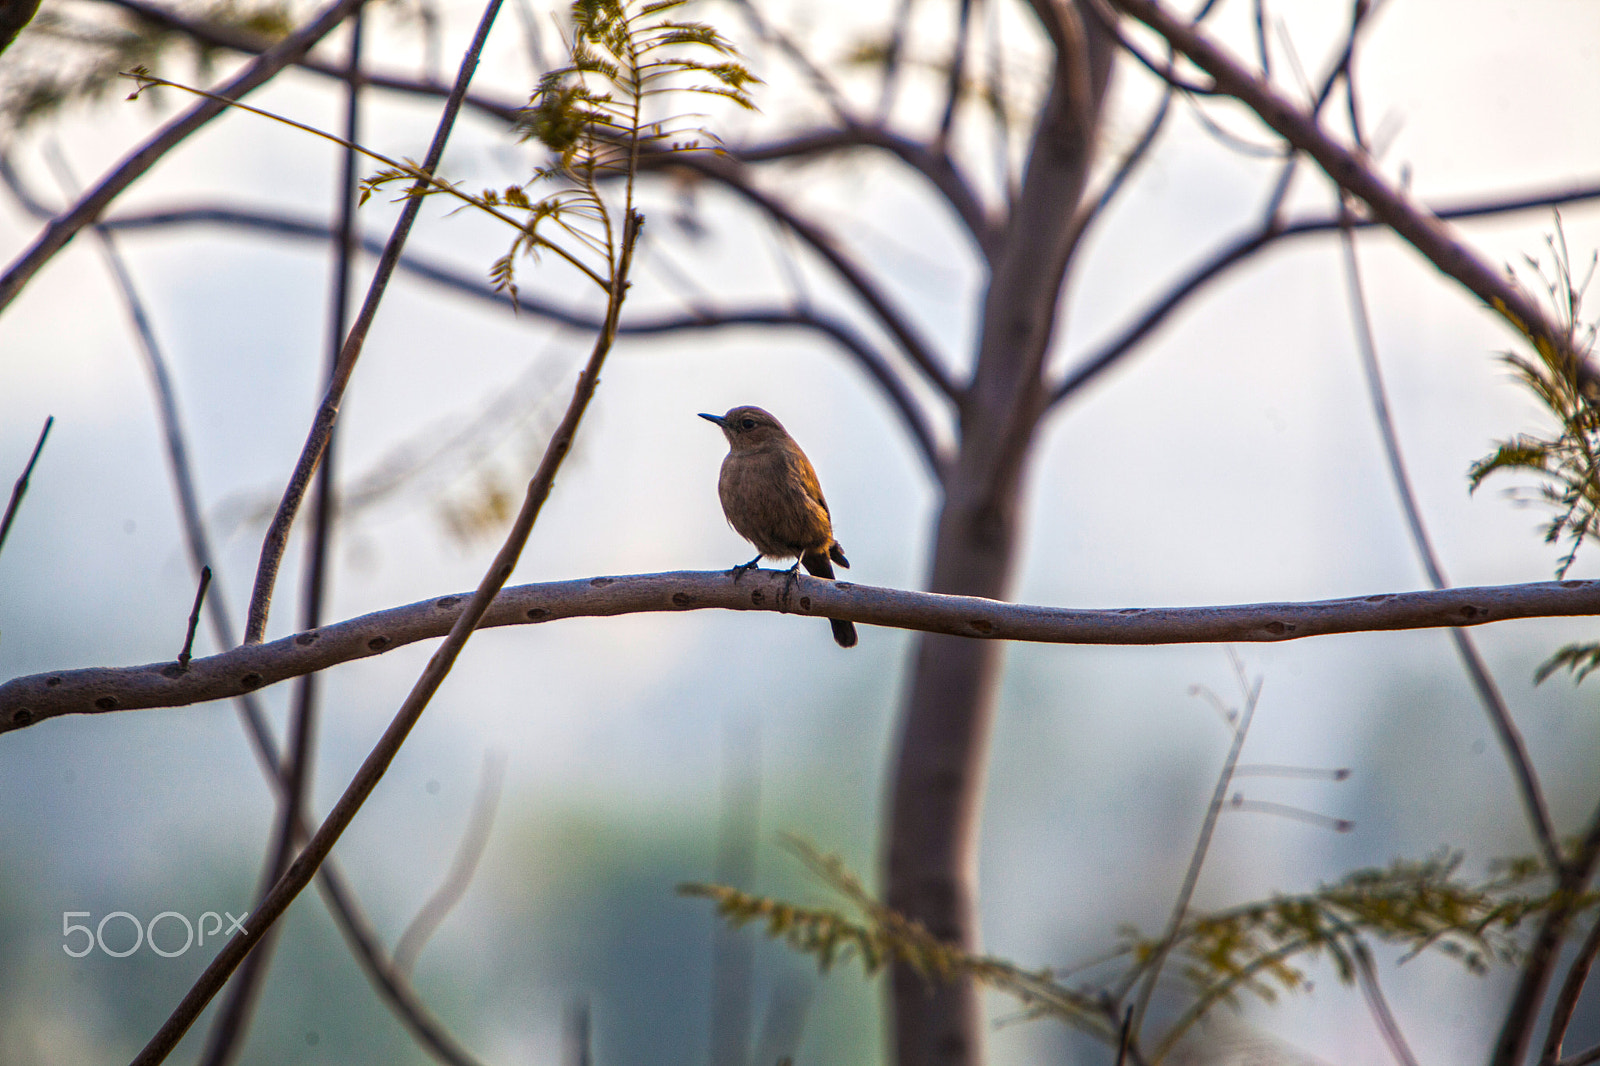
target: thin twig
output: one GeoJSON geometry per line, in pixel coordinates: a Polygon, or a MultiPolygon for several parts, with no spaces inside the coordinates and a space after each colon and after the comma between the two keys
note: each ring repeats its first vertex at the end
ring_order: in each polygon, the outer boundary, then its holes
{"type": "Polygon", "coordinates": [[[1418,1066],[1418,1061],[1412,1052],[1384,995],[1368,949],[1360,939],[1352,938],[1350,953],[1356,964],[1357,977],[1370,1010],[1384,1040],[1400,1066],[1418,1066]]]}
{"type": "MultiPolygon", "coordinates": [[[[264,637],[274,585],[293,522],[332,433],[342,400],[376,313],[421,206],[428,183],[419,179],[412,187],[371,280],[364,302],[345,340],[335,370],[282,499],[265,536],[248,611],[245,643],[259,643],[264,637]]],[[[469,49],[440,118],[421,169],[430,175],[436,171],[478,61],[478,49],[469,49]]],[[[490,9],[498,12],[499,0],[491,0],[490,9]]]]}
{"type": "MultiPolygon", "coordinates": [[[[339,220],[334,249],[334,281],[330,304],[325,376],[332,380],[346,330],[355,244],[355,215],[360,156],[353,146],[359,142],[360,80],[364,7],[358,7],[350,17],[346,64],[344,129],[336,214],[339,220]]],[[[316,746],[318,673],[297,678],[290,710],[287,743],[281,768],[285,784],[276,827],[263,862],[259,899],[281,878],[305,833],[302,827],[316,746]]],[[[259,943],[245,962],[214,1018],[200,1062],[204,1066],[225,1066],[240,1055],[283,927],[274,925],[274,932],[259,943]]],[[[313,630],[321,624],[333,516],[336,430],[329,437],[318,473],[301,603],[300,629],[313,630]]]]}
{"type": "Polygon", "coordinates": [[[392,957],[395,971],[410,976],[423,947],[466,892],[487,847],[502,789],[506,762],[503,754],[486,754],[479,786],[468,821],[445,879],[419,910],[397,941],[392,957]]]}
{"type": "Polygon", "coordinates": [[[192,657],[193,644],[200,619],[203,603],[212,578],[212,572],[209,565],[201,568],[198,586],[191,613],[188,619],[185,641],[177,660],[179,667],[186,670],[192,657]]]}
{"type": "Polygon", "coordinates": [[[21,474],[14,483],[12,492],[4,514],[0,519],[0,548],[2,548],[29,484],[30,479],[54,420],[53,416],[47,416],[32,453],[21,474]]]}
{"type": "MultiPolygon", "coordinates": [[[[1395,431],[1370,320],[1353,235],[1347,226],[1340,237],[1355,336],[1374,416],[1380,434],[1391,479],[1402,508],[1412,543],[1429,581],[1436,590],[1449,587],[1423,521],[1395,431]]],[[[1505,753],[1537,843],[1551,872],[1559,871],[1562,861],[1552,819],[1529,753],[1499,689],[1469,634],[1458,628],[1452,630],[1452,638],[1465,669],[1505,753]]]]}
{"type": "Polygon", "coordinates": [[[1490,1061],[1490,1066],[1517,1066],[1523,1062],[1541,1013],[1541,1006],[1570,924],[1586,901],[1584,892],[1600,863],[1600,807],[1596,808],[1589,820],[1583,837],[1559,871],[1556,888],[1556,904],[1546,910],[1525,957],[1525,961],[1490,1061]]]}
{"type": "Polygon", "coordinates": [[[938,128],[937,142],[940,151],[944,152],[952,131],[955,117],[962,96],[969,45],[972,0],[959,0],[953,46],[954,50],[947,73],[945,100],[938,128]]]}
{"type": "Polygon", "coordinates": [[[1556,1066],[1561,1062],[1562,1046],[1588,977],[1600,952],[1600,921],[1595,921],[1570,966],[1553,1006],[1545,1043],[1539,1062],[1541,1066],[1556,1066]]]}
{"type": "Polygon", "coordinates": [[[802,215],[785,201],[756,187],[745,174],[742,165],[735,160],[708,153],[689,153],[677,159],[673,165],[689,168],[718,180],[788,228],[816,251],[871,311],[878,321],[895,339],[906,356],[943,395],[954,399],[962,391],[933,349],[908,317],[895,307],[888,296],[857,261],[844,250],[834,236],[819,224],[802,215]]]}
{"type": "MultiPolygon", "coordinates": [[[[190,17],[172,9],[146,0],[101,0],[106,3],[130,12],[142,21],[181,33],[201,44],[257,56],[268,50],[275,42],[249,31],[190,17]]],[[[360,79],[365,87],[411,95],[443,99],[448,97],[452,86],[431,79],[431,73],[423,78],[363,71],[360,79]]],[[[524,106],[522,102],[496,99],[469,92],[462,106],[513,126],[524,106]]],[[[344,63],[326,62],[313,56],[303,55],[291,62],[298,69],[336,80],[346,80],[348,76],[344,63]]]]}
{"type": "Polygon", "coordinates": [[[913,7],[915,0],[899,0],[883,57],[883,75],[875,121],[880,125],[887,125],[891,118],[903,66],[913,7]]]}
{"type": "MultiPolygon", "coordinates": [[[[108,176],[77,200],[72,207],[50,223],[25,253],[15,260],[0,279],[0,311],[7,307],[34,275],[79,232],[101,215],[112,201],[177,145],[229,106],[216,99],[203,99],[182,115],[169,122],[126,157],[108,176]]],[[[315,18],[249,63],[244,70],[216,91],[217,96],[232,100],[262,85],[336,27],[361,0],[335,0],[315,18]]]]}
{"type": "Polygon", "coordinates": [[[1130,1037],[1130,1041],[1136,1041],[1155,991],[1160,972],[1169,953],[1176,944],[1208,853],[1211,839],[1226,802],[1227,793],[1260,696],[1262,680],[1249,681],[1238,655],[1229,648],[1229,654],[1244,697],[1244,704],[1236,722],[1232,724],[1232,742],[1222,767],[1183,881],[1174,902],[1166,932],[1154,948],[1151,957],[1145,965],[1142,986],[1134,1001],[1130,1037]]]}

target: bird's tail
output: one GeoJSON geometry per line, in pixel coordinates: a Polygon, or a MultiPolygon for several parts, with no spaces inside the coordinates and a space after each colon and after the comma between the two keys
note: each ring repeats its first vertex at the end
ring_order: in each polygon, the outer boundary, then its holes
{"type": "MultiPolygon", "coordinates": [[[[801,561],[807,571],[816,577],[830,579],[835,576],[830,560],[836,561],[842,566],[848,568],[849,564],[841,549],[836,542],[830,546],[828,553],[814,552],[803,555],[801,561]]],[[[846,620],[830,619],[834,639],[839,646],[846,648],[853,647],[857,642],[857,633],[853,623],[846,620]]]]}

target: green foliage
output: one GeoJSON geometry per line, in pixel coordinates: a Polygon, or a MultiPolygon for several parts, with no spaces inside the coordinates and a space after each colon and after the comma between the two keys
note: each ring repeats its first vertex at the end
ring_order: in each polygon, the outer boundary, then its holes
{"type": "MultiPolygon", "coordinates": [[[[755,107],[747,91],[760,80],[738,61],[736,49],[710,25],[661,17],[687,0],[661,0],[634,6],[619,0],[575,0],[571,9],[570,64],[545,73],[518,122],[526,138],[542,143],[553,157],[525,183],[472,196],[437,180],[424,194],[448,192],[508,220],[515,215],[518,234],[507,253],[495,261],[490,271],[495,287],[516,297],[515,264],[520,257],[551,250],[604,288],[614,274],[620,226],[601,194],[601,183],[619,179],[626,183],[625,201],[631,205],[632,185],[641,153],[665,154],[714,148],[715,138],[684,116],[653,118],[645,113],[655,99],[676,90],[728,99],[744,108],[755,107]],[[541,196],[535,189],[552,183],[557,190],[541,196]],[[555,228],[555,238],[546,237],[541,228],[555,228]]],[[[415,167],[390,167],[364,182],[363,197],[387,183],[415,179],[415,167]]]]}
{"type": "MultiPolygon", "coordinates": [[[[206,78],[219,51],[168,25],[102,5],[47,1],[7,55],[0,73],[0,120],[18,130],[73,105],[104,100],[119,86],[119,73],[135,68],[159,69],[164,65],[189,62],[197,79],[206,78]]],[[[179,13],[181,17],[218,30],[249,34],[266,44],[285,36],[293,25],[289,9],[282,0],[248,3],[221,0],[179,13]]]]}
{"type": "Polygon", "coordinates": [[[1596,265],[1592,258],[1584,279],[1576,281],[1559,218],[1555,237],[1546,239],[1553,263],[1549,274],[1538,260],[1527,256],[1527,265],[1538,275],[1568,332],[1560,346],[1532,337],[1536,358],[1506,352],[1503,359],[1554,420],[1554,431],[1544,435],[1522,434],[1498,444],[1493,454],[1471,465],[1468,479],[1474,492],[1489,475],[1501,471],[1530,473],[1538,484],[1536,496],[1555,512],[1545,527],[1546,543],[1567,543],[1556,570],[1558,579],[1568,572],[1582,543],[1600,535],[1600,374],[1590,361],[1595,341],[1595,327],[1581,325],[1581,302],[1596,265]]]}
{"type": "Polygon", "coordinates": [[[1570,644],[1562,647],[1549,659],[1540,665],[1535,672],[1535,683],[1541,683],[1558,671],[1564,668],[1572,673],[1574,684],[1581,682],[1591,673],[1600,667],[1600,644],[1570,644]]]}
{"type": "MultiPolygon", "coordinates": [[[[1515,962],[1522,952],[1515,934],[1522,920],[1565,900],[1551,889],[1538,860],[1524,859],[1496,863],[1488,881],[1474,884],[1459,877],[1460,855],[1441,854],[1422,861],[1396,860],[1387,867],[1359,870],[1308,893],[1281,896],[1185,920],[1170,943],[1141,936],[1136,929],[1125,929],[1116,952],[1082,969],[1116,968],[1105,981],[1069,987],[1050,970],[1028,970],[1004,959],[974,955],[941,940],[872,897],[841,861],[790,837],[786,845],[856,913],[799,905],[717,885],[685,884],[679,892],[715,900],[719,914],[736,926],[761,922],[769,935],[814,958],[823,970],[855,957],[870,977],[892,962],[903,962],[932,982],[965,976],[1017,998],[1026,1017],[1052,1017],[1115,1044],[1126,998],[1160,956],[1171,953],[1183,959],[1189,1004],[1158,1041],[1150,1061],[1158,1061],[1206,1012],[1247,992],[1271,1003],[1280,992],[1308,989],[1305,966],[1326,959],[1344,983],[1355,981],[1375,942],[1405,947],[1407,959],[1429,949],[1459,960],[1471,973],[1484,974],[1493,962],[1515,962]]],[[[1582,908],[1593,908],[1600,898],[1592,894],[1580,901],[1582,908]]]]}

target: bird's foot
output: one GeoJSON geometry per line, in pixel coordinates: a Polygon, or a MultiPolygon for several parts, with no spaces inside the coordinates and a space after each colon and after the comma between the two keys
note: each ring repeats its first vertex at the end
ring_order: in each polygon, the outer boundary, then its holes
{"type": "Polygon", "coordinates": [[[735,583],[750,570],[756,567],[763,556],[758,554],[755,558],[746,563],[737,565],[729,571],[732,576],[735,583]]]}
{"type": "Polygon", "coordinates": [[[796,563],[786,571],[786,577],[783,591],[780,597],[780,602],[787,608],[792,590],[798,578],[799,569],[801,564],[797,558],[796,563]]]}

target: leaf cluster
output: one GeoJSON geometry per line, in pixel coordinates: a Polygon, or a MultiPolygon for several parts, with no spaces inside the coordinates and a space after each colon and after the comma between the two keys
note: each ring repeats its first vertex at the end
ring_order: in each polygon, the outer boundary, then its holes
{"type": "MultiPolygon", "coordinates": [[[[628,184],[624,200],[631,204],[632,184],[642,150],[658,154],[715,148],[717,139],[684,115],[654,118],[647,113],[657,97],[677,91],[714,96],[753,110],[749,89],[760,80],[739,61],[737,51],[712,25],[664,17],[687,0],[656,0],[635,6],[622,0],[575,0],[570,10],[569,63],[544,74],[517,123],[525,138],[539,142],[551,153],[549,162],[536,168],[527,182],[471,196],[436,180],[419,194],[451,193],[512,223],[519,230],[509,250],[490,269],[495,287],[516,297],[515,264],[522,255],[557,254],[604,289],[614,273],[619,225],[601,194],[601,183],[618,178],[628,184]]],[[[403,166],[385,169],[363,183],[364,197],[390,182],[414,180],[415,172],[403,166]]]]}
{"type": "MultiPolygon", "coordinates": [[[[1405,947],[1407,959],[1429,949],[1457,959],[1472,973],[1486,973],[1491,961],[1514,962],[1519,951],[1513,932],[1524,917],[1550,904],[1547,896],[1516,894],[1541,875],[1537,869],[1518,864],[1486,884],[1472,885],[1457,878],[1461,855],[1442,854],[1420,861],[1397,859],[1385,868],[1361,869],[1309,893],[1279,896],[1191,919],[1176,934],[1176,950],[1187,961],[1183,972],[1202,1001],[1230,1000],[1244,989],[1271,1003],[1279,990],[1294,991],[1309,987],[1302,965],[1326,957],[1342,982],[1351,983],[1357,976],[1356,960],[1369,939],[1405,947]]],[[[1129,932],[1124,946],[1137,966],[1155,955],[1160,945],[1129,932]]]]}
{"type": "MultiPolygon", "coordinates": [[[[1102,984],[1068,987],[1051,969],[1029,970],[1005,959],[975,955],[933,936],[922,926],[876,900],[837,857],[822,854],[801,840],[786,838],[787,847],[855,912],[794,904],[720,885],[684,884],[679,892],[715,901],[719,914],[736,926],[762,922],[768,935],[815,959],[823,971],[854,957],[870,977],[892,962],[904,963],[932,982],[965,976],[1017,998],[1026,1017],[1050,1016],[1110,1042],[1117,1040],[1124,998],[1160,956],[1171,953],[1183,958],[1189,1004],[1161,1040],[1157,1060],[1209,1010],[1246,992],[1272,1003],[1280,992],[1309,989],[1305,966],[1326,959],[1343,982],[1353,982],[1375,942],[1406,948],[1402,962],[1428,949],[1459,960],[1470,972],[1482,974],[1495,962],[1514,962],[1521,956],[1516,931],[1525,918],[1561,902],[1560,893],[1541,887],[1546,874],[1536,859],[1499,862],[1486,881],[1474,884],[1459,877],[1461,855],[1443,853],[1421,861],[1397,860],[1386,867],[1358,870],[1308,893],[1279,896],[1186,920],[1168,944],[1125,929],[1118,950],[1090,966],[1120,963],[1120,971],[1102,984]]],[[[1600,898],[1584,898],[1582,907],[1593,907],[1600,898]]]]}
{"type": "Polygon", "coordinates": [[[1473,491],[1498,470],[1531,474],[1537,483],[1536,496],[1554,512],[1544,529],[1546,543],[1567,543],[1556,570],[1557,578],[1565,577],[1584,541],[1600,536],[1600,374],[1591,361],[1596,338],[1594,325],[1581,325],[1581,299],[1596,269],[1593,257],[1582,281],[1575,278],[1559,219],[1555,236],[1546,240],[1554,264],[1548,274],[1539,260],[1529,256],[1525,262],[1540,278],[1567,331],[1560,343],[1524,330],[1535,352],[1532,357],[1509,351],[1502,359],[1554,420],[1553,431],[1542,434],[1522,434],[1498,443],[1495,452],[1471,465],[1468,481],[1473,491]]]}

